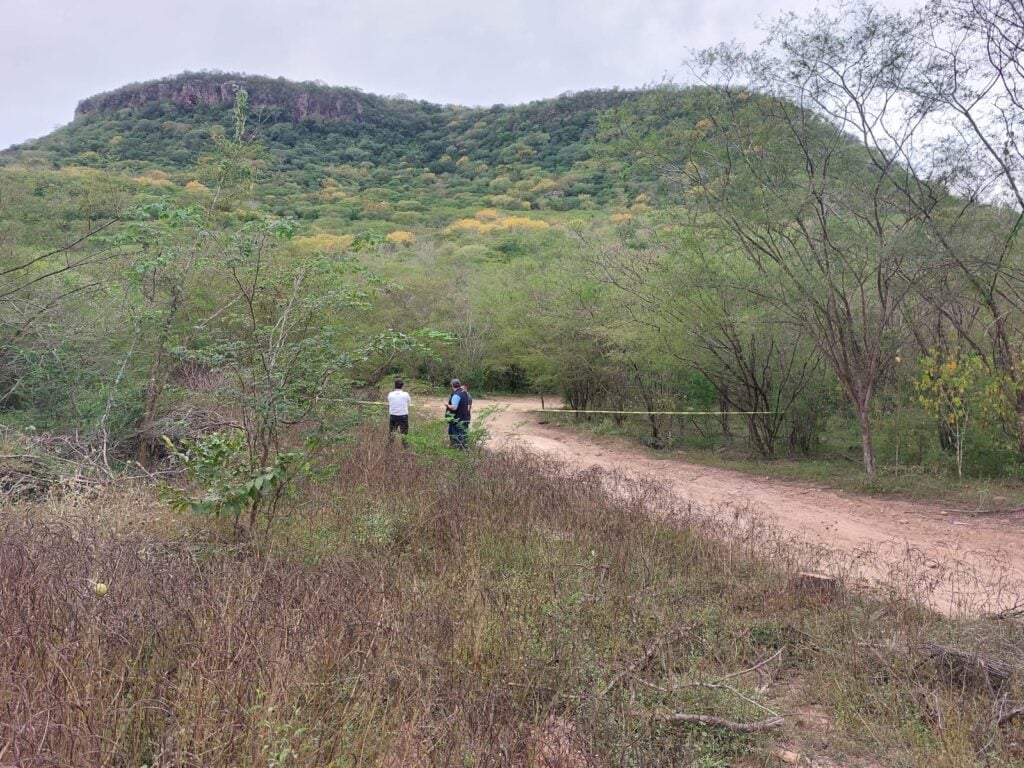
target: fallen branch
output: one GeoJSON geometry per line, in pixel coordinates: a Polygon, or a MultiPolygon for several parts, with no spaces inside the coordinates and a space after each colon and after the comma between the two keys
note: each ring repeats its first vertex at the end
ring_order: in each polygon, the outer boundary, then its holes
{"type": "Polygon", "coordinates": [[[998,726],[1002,726],[1019,716],[1024,715],[1024,707],[1018,707],[1004,714],[998,718],[997,723],[998,726]]]}
{"type": "Polygon", "coordinates": [[[78,466],[78,462],[55,455],[39,456],[31,454],[1,454],[0,461],[5,460],[22,460],[37,464],[47,464],[55,461],[62,462],[78,466]]]}
{"type": "Polygon", "coordinates": [[[774,717],[779,717],[778,713],[771,709],[761,704],[738,690],[732,686],[724,683],[691,683],[690,686],[711,689],[726,690],[744,701],[766,712],[774,717]]]}
{"type": "Polygon", "coordinates": [[[655,656],[663,641],[663,638],[658,638],[652,644],[641,658],[633,662],[625,669],[621,670],[615,674],[603,690],[598,694],[598,698],[602,698],[608,694],[627,674],[633,674],[647,667],[655,656]]]}
{"type": "Polygon", "coordinates": [[[735,732],[746,733],[770,730],[781,727],[785,722],[782,717],[775,717],[759,721],[749,722],[737,722],[713,716],[682,713],[658,713],[651,716],[656,721],[672,725],[685,724],[692,724],[719,727],[735,732]]]}
{"type": "Polygon", "coordinates": [[[988,617],[995,620],[1001,620],[1019,618],[1024,617],[1024,605],[1018,602],[1013,606],[993,614],[989,614],[988,617]]]}
{"type": "Polygon", "coordinates": [[[973,685],[998,691],[1007,685],[1014,673],[1014,669],[1008,662],[992,657],[970,652],[933,642],[920,643],[918,648],[943,672],[957,685],[973,685]]]}

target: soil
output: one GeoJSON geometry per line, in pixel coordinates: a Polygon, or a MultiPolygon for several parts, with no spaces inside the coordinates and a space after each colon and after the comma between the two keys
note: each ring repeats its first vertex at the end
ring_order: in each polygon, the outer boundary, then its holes
{"type": "MultiPolygon", "coordinates": [[[[474,410],[478,414],[492,405],[496,408],[486,421],[491,446],[498,448],[518,447],[550,456],[574,468],[625,471],[640,482],[657,484],[679,499],[683,508],[688,503],[724,521],[733,520],[737,509],[747,510],[772,523],[795,540],[824,548],[835,555],[831,569],[852,568],[854,574],[871,582],[905,589],[911,581],[918,596],[948,613],[998,612],[1024,605],[1024,526],[1017,515],[978,518],[934,504],[855,495],[805,482],[787,481],[686,462],[684,453],[659,453],[619,439],[590,436],[546,420],[539,398],[504,397],[477,400],[474,410]]],[[[546,399],[548,409],[559,405],[546,399]]]]}

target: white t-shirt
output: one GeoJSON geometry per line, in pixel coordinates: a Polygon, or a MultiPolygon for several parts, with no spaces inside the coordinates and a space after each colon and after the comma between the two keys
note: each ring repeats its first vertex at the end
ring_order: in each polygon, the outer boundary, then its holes
{"type": "Polygon", "coordinates": [[[388,395],[389,415],[406,416],[409,414],[409,407],[411,403],[411,398],[408,392],[397,389],[390,392],[388,395]]]}

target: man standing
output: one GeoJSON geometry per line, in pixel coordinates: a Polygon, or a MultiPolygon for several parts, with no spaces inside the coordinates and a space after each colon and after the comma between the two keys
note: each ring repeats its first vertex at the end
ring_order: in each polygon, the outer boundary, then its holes
{"type": "Polygon", "coordinates": [[[448,431],[451,447],[457,449],[466,449],[468,445],[467,440],[471,414],[472,398],[466,388],[461,383],[459,379],[453,379],[451,383],[452,393],[445,405],[446,411],[446,417],[449,422],[448,431]]]}
{"type": "Polygon", "coordinates": [[[411,404],[411,398],[408,392],[404,391],[404,382],[397,378],[394,382],[395,389],[388,394],[389,422],[389,441],[393,439],[393,435],[396,431],[403,435],[403,441],[409,430],[409,408],[411,404]]]}

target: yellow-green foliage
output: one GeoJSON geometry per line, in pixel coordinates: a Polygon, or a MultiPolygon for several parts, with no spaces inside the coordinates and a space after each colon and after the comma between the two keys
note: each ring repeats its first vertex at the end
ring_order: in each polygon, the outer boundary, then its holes
{"type": "Polygon", "coordinates": [[[386,236],[386,240],[391,243],[398,245],[410,246],[417,240],[412,232],[401,230],[397,230],[390,233],[386,236]]]}
{"type": "Polygon", "coordinates": [[[920,359],[922,373],[915,386],[919,394],[919,401],[926,409],[934,413],[949,426],[955,428],[966,421],[970,413],[971,397],[984,367],[980,358],[976,355],[950,356],[945,358],[933,349],[930,354],[920,359]]]}
{"type": "Polygon", "coordinates": [[[386,219],[392,214],[392,207],[389,202],[380,200],[375,200],[364,203],[364,210],[367,217],[386,219]]]}
{"type": "Polygon", "coordinates": [[[134,177],[133,181],[144,185],[161,186],[169,187],[174,186],[174,182],[170,179],[168,174],[161,170],[151,170],[139,176],[134,177]]]}
{"type": "Polygon", "coordinates": [[[328,202],[345,199],[349,196],[348,194],[335,179],[326,176],[321,183],[321,191],[318,198],[322,201],[328,202]]]}
{"type": "Polygon", "coordinates": [[[528,218],[521,216],[509,216],[499,217],[495,209],[482,209],[471,219],[462,219],[452,222],[447,229],[452,232],[466,232],[480,234],[486,234],[497,231],[509,231],[513,230],[526,231],[535,231],[546,230],[550,228],[550,224],[544,220],[528,218]]]}
{"type": "Polygon", "coordinates": [[[347,250],[353,243],[354,237],[350,235],[340,235],[325,233],[316,233],[318,234],[294,238],[293,243],[303,249],[311,251],[338,252],[347,250]]]}
{"type": "Polygon", "coordinates": [[[66,166],[56,171],[57,174],[65,176],[92,178],[99,179],[108,176],[101,171],[84,166],[66,166]]]}

